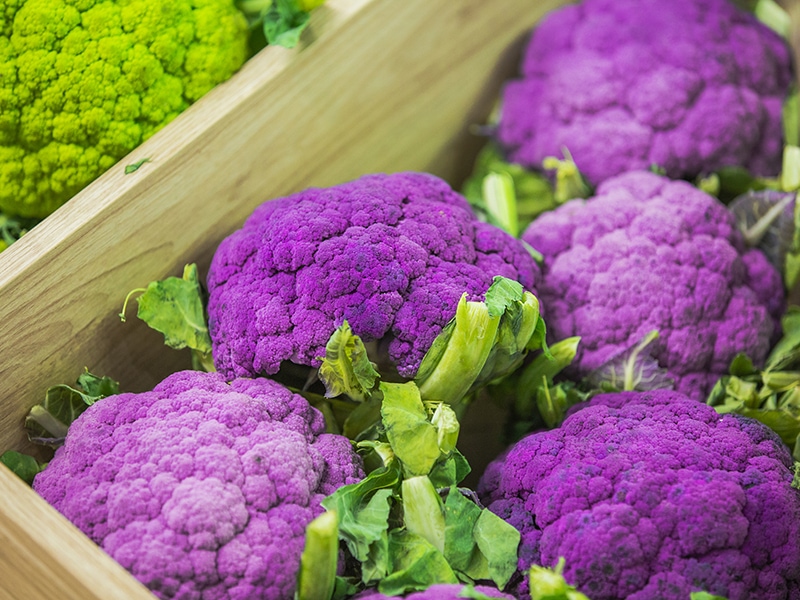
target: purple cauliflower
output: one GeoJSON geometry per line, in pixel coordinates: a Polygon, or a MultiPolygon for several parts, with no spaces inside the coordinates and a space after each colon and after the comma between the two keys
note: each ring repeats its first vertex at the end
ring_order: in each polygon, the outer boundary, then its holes
{"type": "Polygon", "coordinates": [[[774,175],[780,170],[782,146],[781,109],[793,77],[788,47],[778,35],[726,0],[586,0],[552,11],[533,32],[524,55],[520,78],[509,82],[504,90],[497,138],[511,161],[539,170],[545,156],[560,156],[565,146],[587,180],[594,185],[623,172],[658,165],[672,178],[688,178],[726,166],[744,166],[759,175],[774,175]]]}
{"type": "MultiPolygon", "coordinates": [[[[514,596],[504,593],[493,587],[481,585],[472,587],[461,584],[435,584],[422,591],[413,592],[399,597],[408,600],[461,600],[465,598],[474,598],[477,594],[502,600],[514,600],[514,596]]],[[[355,596],[353,600],[391,600],[399,596],[387,596],[375,590],[368,590],[355,596]]]]}
{"type": "Polygon", "coordinates": [[[325,433],[323,416],[303,398],[267,379],[239,379],[227,384],[218,373],[186,371],[171,375],[149,392],[113,395],[92,405],[71,425],[65,442],[44,471],[35,477],[33,488],[160,598],[191,598],[292,600],[307,524],[323,511],[320,501],[342,485],[356,482],[364,476],[360,460],[345,437],[325,433]]]}
{"type": "MultiPolygon", "coordinates": [[[[559,428],[526,436],[488,467],[477,488],[484,504],[521,531],[519,569],[523,573],[531,563],[553,566],[563,556],[565,579],[593,600],[688,600],[691,591],[704,591],[733,600],[783,600],[800,598],[800,492],[792,487],[792,459],[788,450],[768,427],[742,416],[717,414],[714,409],[670,389],[647,392],[626,392],[598,395],[571,413],[559,428]]],[[[519,598],[525,597],[525,583],[519,586],[519,598]]]]}
{"type": "Polygon", "coordinates": [[[571,376],[585,377],[638,344],[651,330],[658,330],[659,336],[648,350],[666,372],[678,390],[697,399],[704,399],[717,379],[727,371],[734,356],[744,352],[759,366],[779,331],[779,318],[784,308],[784,291],[780,274],[759,250],[747,250],[732,214],[719,201],[687,183],[642,171],[617,176],[599,185],[595,198],[574,200],[536,219],[521,237],[544,255],[542,274],[538,285],[539,297],[546,312],[548,331],[556,339],[581,336],[577,355],[571,367],[571,376]]]}
{"type": "Polygon", "coordinates": [[[314,188],[265,203],[256,209],[241,229],[222,241],[215,254],[207,277],[209,326],[216,369],[229,377],[277,373],[283,360],[318,368],[325,345],[335,328],[346,319],[354,332],[365,341],[382,340],[388,349],[388,354],[402,377],[413,377],[423,356],[443,327],[454,315],[459,298],[467,291],[470,300],[480,299],[497,275],[518,281],[532,292],[537,266],[522,243],[498,228],[477,220],[465,199],[432,174],[410,173],[375,174],[329,188],[314,188]]]}

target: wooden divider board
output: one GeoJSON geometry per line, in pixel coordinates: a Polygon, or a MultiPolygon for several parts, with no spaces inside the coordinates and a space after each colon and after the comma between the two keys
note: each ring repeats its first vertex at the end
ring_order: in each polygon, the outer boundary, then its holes
{"type": "MultiPolygon", "coordinates": [[[[503,79],[515,72],[521,41],[537,19],[566,0],[331,0],[313,14],[312,25],[298,49],[267,48],[248,62],[235,77],[212,91],[0,256],[0,449],[30,450],[22,430],[23,417],[51,384],[72,382],[83,368],[118,379],[126,391],[147,390],[168,373],[189,365],[187,355],[164,348],[161,336],[134,318],[123,324],[117,316],[127,291],[169,275],[180,275],[186,262],[197,262],[203,276],[214,249],[260,202],[311,186],[333,185],[368,173],[423,169],[457,183],[467,170],[479,142],[468,130],[486,119],[503,79]],[[123,167],[145,157],[150,160],[127,176],[123,167]]],[[[132,577],[0,465],[0,598],[131,599],[152,597],[132,577]]]]}

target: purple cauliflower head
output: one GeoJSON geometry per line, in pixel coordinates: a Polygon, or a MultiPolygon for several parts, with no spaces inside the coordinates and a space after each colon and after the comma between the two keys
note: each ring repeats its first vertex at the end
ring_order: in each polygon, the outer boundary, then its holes
{"type": "MultiPolygon", "coordinates": [[[[466,586],[462,584],[435,584],[422,591],[411,592],[399,597],[408,600],[461,600],[468,598],[475,597],[475,592],[480,595],[501,600],[515,600],[514,596],[500,591],[496,588],[484,585],[472,586],[466,586]]],[[[387,596],[375,590],[368,590],[355,596],[353,600],[391,600],[399,596],[387,596]]]]}
{"type": "Polygon", "coordinates": [[[402,376],[412,378],[431,343],[454,314],[459,298],[467,291],[470,300],[481,299],[497,274],[518,281],[532,292],[537,266],[521,242],[495,227],[477,220],[466,200],[442,180],[426,173],[375,174],[329,188],[314,188],[265,203],[256,209],[241,229],[222,241],[214,255],[207,279],[209,327],[216,369],[229,377],[277,373],[282,360],[317,367],[329,337],[344,319],[364,341],[387,341],[388,354],[402,376]]]}
{"type": "Polygon", "coordinates": [[[362,463],[345,437],[325,433],[324,418],[304,398],[267,379],[241,379],[226,383],[220,374],[189,371],[172,374],[149,392],[114,395],[90,406],[71,426],[65,442],[44,471],[36,476],[33,487],[38,493],[160,598],[195,598],[292,600],[307,524],[323,511],[320,501],[341,486],[363,478],[362,463]]]}
{"type": "MultiPolygon", "coordinates": [[[[521,531],[519,568],[522,573],[533,563],[552,566],[563,556],[565,580],[594,600],[688,600],[691,591],[704,591],[733,600],[785,600],[800,597],[800,492],[792,487],[792,458],[787,448],[767,426],[738,415],[718,415],[714,409],[670,389],[647,392],[626,392],[599,395],[571,413],[559,428],[526,436],[490,465],[477,487],[483,503],[521,531]]],[[[519,598],[524,597],[526,584],[519,585],[519,598]]]]}
{"type": "Polygon", "coordinates": [[[745,353],[757,364],[762,364],[779,329],[779,318],[785,305],[782,277],[759,250],[747,250],[734,218],[722,203],[688,183],[641,171],[621,175],[601,183],[594,198],[571,201],[535,220],[521,236],[545,257],[537,290],[547,317],[548,333],[557,339],[580,335],[579,351],[571,367],[573,376],[584,377],[636,345],[654,328],[660,335],[649,350],[681,392],[703,400],[717,379],[726,372],[736,354],[745,353]]]}
{"type": "Polygon", "coordinates": [[[725,166],[744,166],[759,175],[774,175],[780,170],[782,146],[781,109],[793,78],[788,47],[779,36],[728,0],[588,0],[560,8],[547,16],[533,32],[524,55],[520,78],[509,82],[504,89],[497,137],[511,161],[539,170],[545,156],[560,156],[565,146],[583,174],[592,185],[626,171],[660,165],[671,178],[687,178],[725,166]]]}

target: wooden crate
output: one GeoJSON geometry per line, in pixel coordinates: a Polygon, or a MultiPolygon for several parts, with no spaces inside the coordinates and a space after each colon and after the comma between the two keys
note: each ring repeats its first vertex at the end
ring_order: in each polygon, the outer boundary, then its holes
{"type": "MultiPolygon", "coordinates": [[[[197,262],[204,274],[216,245],[262,201],[308,187],[336,184],[370,172],[426,170],[457,184],[469,167],[479,143],[469,127],[485,121],[503,79],[514,72],[524,36],[540,17],[566,0],[331,0],[313,15],[312,24],[298,49],[266,48],[229,81],[219,86],[0,256],[0,450],[32,451],[23,434],[22,421],[31,405],[41,400],[47,385],[71,382],[84,367],[119,380],[127,391],[147,390],[168,373],[189,366],[187,355],[164,348],[160,335],[134,319],[123,325],[117,315],[127,292],[152,280],[180,274],[185,263],[197,262]],[[124,175],[124,166],[145,157],[150,160],[134,173],[124,175]]],[[[0,464],[0,599],[151,599],[153,595],[0,464]]]]}

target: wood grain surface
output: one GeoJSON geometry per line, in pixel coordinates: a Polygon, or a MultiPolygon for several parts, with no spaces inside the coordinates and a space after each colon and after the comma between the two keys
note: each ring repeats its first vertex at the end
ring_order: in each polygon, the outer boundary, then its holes
{"type": "MultiPolygon", "coordinates": [[[[249,61],[235,77],[215,89],[2,254],[0,268],[0,449],[30,450],[21,427],[26,413],[51,384],[72,383],[83,368],[118,379],[126,392],[148,389],[170,372],[189,366],[188,355],[164,348],[161,336],[133,317],[123,324],[117,316],[128,291],[169,275],[179,275],[186,262],[197,262],[203,276],[215,247],[261,202],[308,187],[336,184],[370,172],[426,170],[456,183],[463,177],[479,144],[469,126],[485,122],[503,79],[514,72],[524,35],[546,11],[566,2],[557,0],[331,0],[315,12],[299,49],[268,48],[249,61]],[[124,166],[148,158],[135,173],[124,175],[124,166]]],[[[0,598],[48,599],[137,598],[150,595],[81,534],[0,466],[0,598]]]]}

